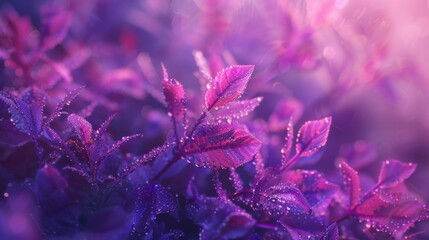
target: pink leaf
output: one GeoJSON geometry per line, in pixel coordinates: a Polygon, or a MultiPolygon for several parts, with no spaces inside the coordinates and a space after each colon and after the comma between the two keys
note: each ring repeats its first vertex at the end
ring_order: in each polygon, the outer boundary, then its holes
{"type": "Polygon", "coordinates": [[[188,144],[183,147],[188,160],[194,162],[197,166],[210,167],[215,169],[220,168],[234,168],[242,165],[252,159],[254,155],[258,152],[262,143],[246,131],[227,124],[207,124],[198,128],[192,140],[188,144]]]}
{"type": "Polygon", "coordinates": [[[205,102],[208,112],[213,108],[222,107],[228,103],[231,102],[240,96],[243,92],[247,84],[254,69],[254,66],[250,65],[235,65],[224,69],[217,73],[216,77],[212,80],[209,86],[205,96],[205,102]]]}
{"type": "Polygon", "coordinates": [[[361,191],[360,182],[360,178],[357,171],[350,167],[347,163],[343,162],[339,164],[339,167],[344,178],[346,187],[348,188],[350,192],[349,199],[349,208],[352,208],[357,205],[360,199],[361,191]]]}
{"type": "Polygon", "coordinates": [[[359,218],[365,221],[365,226],[371,230],[387,232],[395,237],[395,239],[402,239],[403,234],[418,221],[428,220],[427,209],[421,200],[409,193],[401,187],[397,189],[393,188],[383,189],[375,194],[373,194],[356,208],[356,212],[359,216],[359,218]]]}
{"type": "Polygon", "coordinates": [[[408,178],[412,175],[416,168],[416,164],[410,163],[403,163],[397,160],[390,160],[388,161],[384,161],[381,168],[378,179],[378,184],[382,187],[389,187],[402,182],[408,178]]]}
{"type": "Polygon", "coordinates": [[[297,137],[296,152],[299,153],[301,157],[304,157],[312,155],[316,152],[322,147],[326,144],[332,120],[330,116],[320,120],[310,121],[307,122],[299,129],[297,137]]]}
{"type": "Polygon", "coordinates": [[[81,140],[81,141],[85,143],[89,143],[91,141],[92,129],[92,125],[87,121],[83,118],[75,114],[70,114],[67,119],[73,127],[76,133],[81,140]]]}
{"type": "Polygon", "coordinates": [[[177,80],[173,79],[169,79],[168,76],[167,72],[163,66],[164,78],[162,82],[163,90],[163,91],[167,105],[168,110],[172,115],[172,116],[175,120],[179,120],[183,118],[185,110],[184,104],[185,98],[185,93],[183,87],[177,80]]]}

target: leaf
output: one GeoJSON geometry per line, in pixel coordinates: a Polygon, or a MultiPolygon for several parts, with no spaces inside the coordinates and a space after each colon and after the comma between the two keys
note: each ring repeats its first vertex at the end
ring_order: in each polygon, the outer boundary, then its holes
{"type": "Polygon", "coordinates": [[[139,167],[143,166],[148,162],[156,158],[164,152],[171,146],[168,143],[161,146],[153,148],[152,150],[142,156],[135,159],[127,166],[121,171],[120,175],[123,177],[128,175],[138,168],[139,167]]]}
{"type": "Polygon", "coordinates": [[[70,104],[77,96],[82,91],[84,87],[82,86],[80,87],[75,89],[68,93],[57,105],[55,109],[51,114],[51,115],[47,117],[45,122],[45,126],[47,126],[54,120],[63,114],[62,110],[66,105],[70,105],[70,104]]]}
{"type": "Polygon", "coordinates": [[[261,102],[264,99],[261,97],[257,97],[255,98],[246,100],[238,101],[234,101],[227,104],[222,108],[214,109],[211,113],[211,117],[215,123],[222,120],[226,120],[230,123],[233,119],[239,119],[246,116],[250,113],[257,107],[258,107],[261,102]]]}
{"type": "Polygon", "coordinates": [[[255,221],[252,216],[237,206],[227,199],[223,198],[201,197],[195,201],[197,202],[192,207],[193,211],[190,214],[195,223],[202,226],[202,229],[200,233],[200,240],[219,239],[234,239],[244,237],[248,231],[252,228],[255,223],[255,221]]]}
{"type": "Polygon", "coordinates": [[[383,162],[382,167],[379,174],[378,181],[378,185],[382,187],[390,187],[399,183],[401,183],[412,175],[416,168],[416,164],[410,163],[403,163],[397,160],[389,160],[383,162]]]}
{"type": "Polygon", "coordinates": [[[397,239],[401,239],[404,233],[417,222],[429,219],[428,218],[427,209],[423,202],[413,195],[405,190],[401,187],[397,188],[393,187],[394,188],[382,189],[373,194],[363,202],[356,208],[356,213],[360,219],[365,221],[365,227],[370,230],[385,232],[391,235],[397,239]]]}
{"type": "Polygon", "coordinates": [[[38,170],[36,176],[36,181],[38,190],[45,193],[52,193],[59,190],[65,189],[68,185],[68,184],[65,178],[60,174],[58,170],[51,166],[45,165],[45,166],[38,170]]]}
{"type": "Polygon", "coordinates": [[[338,225],[335,223],[334,223],[329,226],[328,226],[324,235],[322,239],[323,240],[339,240],[339,232],[338,225]]]}
{"type": "Polygon", "coordinates": [[[67,119],[72,126],[73,126],[74,130],[82,142],[83,142],[87,144],[91,142],[92,136],[92,125],[87,121],[83,118],[75,114],[70,114],[67,119]]]}
{"type": "Polygon", "coordinates": [[[263,177],[258,180],[255,187],[252,206],[256,209],[266,211],[272,215],[279,216],[286,215],[292,212],[296,211],[307,214],[311,214],[312,210],[307,200],[299,189],[298,189],[292,184],[284,182],[280,176],[280,174],[274,170],[271,169],[266,171],[263,177]]]}
{"type": "Polygon", "coordinates": [[[331,202],[331,201],[338,189],[338,186],[326,180],[324,176],[316,171],[302,170],[298,170],[294,171],[290,171],[282,172],[281,176],[282,182],[286,184],[290,184],[298,189],[302,193],[306,200],[313,210],[314,212],[322,214],[324,212],[331,202]]]}
{"type": "Polygon", "coordinates": [[[228,124],[207,124],[199,127],[192,138],[184,147],[184,151],[185,155],[189,161],[194,162],[198,166],[209,167],[214,169],[223,168],[235,168],[244,164],[252,159],[254,155],[258,152],[261,146],[261,142],[252,136],[251,134],[244,130],[228,124]]]}
{"type": "Polygon", "coordinates": [[[348,205],[349,209],[350,209],[357,205],[359,202],[361,195],[360,177],[359,176],[357,171],[350,167],[347,163],[343,162],[339,164],[339,166],[340,170],[345,180],[345,185],[349,190],[350,191],[349,196],[349,201],[348,205]]]}
{"type": "Polygon", "coordinates": [[[299,130],[297,135],[296,152],[300,154],[301,157],[304,157],[312,155],[316,152],[322,147],[326,144],[332,120],[331,116],[320,120],[310,121],[306,122],[299,130]]]}
{"type": "Polygon", "coordinates": [[[43,116],[42,106],[36,101],[29,103],[29,104],[14,96],[4,91],[0,91],[0,99],[4,101],[9,107],[9,111],[11,114],[11,120],[17,129],[22,132],[30,135],[35,138],[39,136],[42,130],[43,116]]]}
{"type": "Polygon", "coordinates": [[[151,226],[155,221],[158,214],[167,213],[171,215],[177,215],[177,206],[176,200],[169,190],[164,187],[160,185],[146,185],[137,188],[137,196],[134,213],[133,220],[133,224],[129,239],[141,239],[148,233],[151,228],[151,226]]]}
{"type": "Polygon", "coordinates": [[[281,150],[282,157],[281,162],[282,160],[282,165],[286,165],[289,158],[290,157],[293,145],[293,138],[294,140],[293,133],[293,125],[291,121],[290,120],[287,129],[287,131],[285,139],[286,140],[285,144],[281,150]]]}
{"type": "Polygon", "coordinates": [[[119,149],[120,147],[121,146],[129,141],[138,137],[142,137],[144,135],[140,134],[136,134],[132,135],[123,137],[108,148],[105,152],[100,154],[99,150],[103,148],[102,147],[98,145],[103,144],[103,142],[91,145],[90,147],[91,159],[94,163],[95,161],[95,166],[98,167],[101,163],[104,160],[115,151],[119,149]],[[93,147],[96,146],[95,148],[93,147]]]}
{"type": "Polygon", "coordinates": [[[165,95],[165,100],[167,104],[168,111],[172,114],[172,117],[176,120],[180,120],[184,117],[185,108],[184,104],[186,100],[185,97],[185,93],[183,87],[177,80],[173,79],[168,79],[168,75],[166,70],[163,65],[164,78],[162,82],[164,97],[165,95]]]}
{"type": "Polygon", "coordinates": [[[305,209],[296,208],[292,208],[292,211],[289,211],[288,214],[285,214],[280,218],[279,223],[286,228],[295,235],[302,236],[294,239],[303,239],[304,235],[308,239],[318,239],[314,237],[321,235],[325,231],[325,227],[323,223],[319,218],[314,215],[316,214],[311,214],[305,211],[305,209]]]}
{"type": "Polygon", "coordinates": [[[217,73],[216,77],[212,80],[208,87],[205,97],[205,102],[207,110],[209,111],[214,108],[224,107],[223,106],[239,97],[243,92],[247,84],[254,69],[254,66],[250,65],[234,65],[224,69],[217,73]]]}
{"type": "Polygon", "coordinates": [[[96,142],[100,140],[105,135],[110,124],[113,119],[116,115],[117,114],[113,114],[106,120],[104,121],[100,127],[100,128],[95,131],[94,142],[96,142]]]}

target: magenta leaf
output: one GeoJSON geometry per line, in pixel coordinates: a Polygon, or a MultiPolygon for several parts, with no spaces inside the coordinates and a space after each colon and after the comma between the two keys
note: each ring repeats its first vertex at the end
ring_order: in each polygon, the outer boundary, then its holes
{"type": "Polygon", "coordinates": [[[281,162],[282,160],[282,165],[285,165],[289,159],[293,146],[293,138],[294,140],[293,132],[294,130],[293,125],[291,121],[289,121],[286,134],[285,141],[286,141],[282,149],[281,150],[282,157],[281,162]]]}
{"type": "Polygon", "coordinates": [[[382,167],[379,174],[378,181],[378,185],[381,187],[390,187],[397,184],[402,182],[408,178],[412,175],[416,168],[416,164],[410,163],[403,163],[397,160],[389,160],[383,162],[382,167]]]}
{"type": "Polygon", "coordinates": [[[185,155],[189,161],[194,162],[196,166],[209,167],[214,169],[223,168],[236,168],[251,160],[261,147],[261,142],[246,131],[229,124],[206,124],[199,127],[193,137],[193,140],[188,142],[184,147],[185,155]]]}
{"type": "Polygon", "coordinates": [[[361,195],[360,177],[359,176],[357,171],[350,167],[347,163],[343,162],[339,164],[339,166],[340,170],[344,178],[345,182],[345,187],[348,189],[349,193],[349,201],[348,205],[349,209],[350,209],[357,205],[359,202],[361,195]]]}
{"type": "Polygon", "coordinates": [[[183,118],[185,110],[185,106],[184,104],[186,100],[185,97],[185,93],[183,87],[177,80],[173,79],[169,79],[168,76],[166,69],[163,67],[164,74],[164,78],[162,82],[164,97],[165,95],[165,100],[167,104],[168,111],[171,113],[172,117],[176,120],[180,120],[183,118]]]}
{"type": "Polygon", "coordinates": [[[233,101],[241,95],[246,87],[247,84],[254,69],[254,66],[250,65],[235,65],[224,69],[217,73],[216,77],[212,80],[208,87],[205,97],[205,102],[207,110],[209,111],[214,108],[218,108],[222,107],[228,103],[233,101]]]}
{"type": "Polygon", "coordinates": [[[74,130],[81,141],[87,144],[91,143],[92,137],[92,133],[93,129],[91,124],[83,118],[75,114],[70,114],[67,119],[72,126],[73,126],[74,130]]]}
{"type": "Polygon", "coordinates": [[[43,36],[42,45],[43,50],[47,50],[51,49],[63,41],[68,31],[71,20],[71,15],[68,11],[61,10],[54,8],[43,8],[42,11],[42,32],[43,36]]]}
{"type": "Polygon", "coordinates": [[[227,104],[222,108],[215,109],[211,111],[211,117],[214,122],[225,120],[231,123],[233,119],[239,119],[246,116],[250,113],[257,107],[258,107],[260,103],[263,99],[262,97],[257,97],[255,98],[246,100],[238,101],[234,101],[227,104]]]}
{"type": "Polygon", "coordinates": [[[300,154],[300,156],[304,157],[312,155],[325,145],[327,141],[332,120],[331,116],[320,120],[310,121],[306,122],[298,131],[296,147],[296,152],[300,154]]]}
{"type": "Polygon", "coordinates": [[[381,189],[372,195],[356,207],[356,214],[358,214],[359,218],[365,220],[365,227],[372,231],[385,232],[391,235],[397,239],[401,239],[406,231],[417,222],[429,219],[428,218],[427,209],[420,199],[400,187],[396,189],[394,187],[387,189],[381,189]]]}
{"type": "Polygon", "coordinates": [[[200,240],[221,239],[232,239],[244,237],[248,231],[252,228],[255,223],[255,221],[252,216],[230,201],[224,198],[201,197],[197,199],[195,204],[191,205],[188,212],[196,224],[203,226],[200,235],[200,240]]]}

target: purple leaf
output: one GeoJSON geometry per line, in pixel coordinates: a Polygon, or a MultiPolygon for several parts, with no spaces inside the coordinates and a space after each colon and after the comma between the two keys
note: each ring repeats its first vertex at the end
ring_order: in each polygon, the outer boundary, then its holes
{"type": "Polygon", "coordinates": [[[316,152],[322,147],[326,144],[329,133],[330,128],[332,119],[330,116],[320,120],[310,121],[306,122],[299,130],[297,135],[296,152],[300,154],[300,156],[304,157],[312,155],[316,152]]]}
{"type": "Polygon", "coordinates": [[[371,144],[364,141],[356,141],[355,143],[343,145],[340,149],[339,155],[336,161],[338,163],[342,162],[346,162],[353,168],[358,170],[371,164],[376,160],[377,154],[375,146],[371,144]]]}
{"type": "Polygon", "coordinates": [[[62,110],[66,105],[70,105],[70,104],[77,96],[82,91],[84,87],[83,86],[73,90],[66,95],[57,105],[54,111],[52,112],[50,116],[48,116],[45,122],[45,124],[46,126],[50,124],[51,122],[57,118],[62,114],[62,110]]]}
{"type": "Polygon", "coordinates": [[[168,144],[164,144],[164,145],[157,147],[154,148],[150,151],[142,156],[135,159],[127,166],[122,170],[120,175],[124,177],[128,175],[134,171],[138,168],[143,166],[150,161],[156,158],[168,149],[171,146],[168,144]]]}
{"type": "Polygon", "coordinates": [[[169,79],[168,76],[166,69],[163,67],[164,74],[164,78],[162,82],[164,97],[165,95],[165,100],[167,104],[168,111],[172,114],[172,117],[176,120],[180,120],[183,118],[185,110],[184,101],[185,103],[185,93],[183,87],[177,80],[173,79],[169,79]]]}
{"type": "Polygon", "coordinates": [[[324,235],[322,239],[323,240],[339,240],[339,232],[338,225],[335,223],[334,223],[329,226],[328,226],[324,235]]]}
{"type": "Polygon", "coordinates": [[[343,162],[339,164],[339,166],[340,170],[345,180],[345,184],[346,188],[348,188],[350,192],[349,197],[349,201],[348,205],[349,209],[350,209],[357,205],[359,202],[361,195],[360,178],[357,171],[350,167],[347,163],[343,162]]]}
{"type": "Polygon", "coordinates": [[[68,184],[65,178],[60,174],[58,170],[51,166],[45,165],[45,166],[38,170],[36,177],[37,186],[39,190],[39,191],[47,193],[52,193],[59,190],[65,189],[68,185],[68,184]]]}
{"type": "Polygon", "coordinates": [[[303,106],[299,101],[292,98],[288,98],[290,99],[280,101],[271,115],[268,122],[270,127],[270,130],[275,131],[281,131],[289,127],[290,122],[295,123],[301,116],[303,112],[303,106]]]}
{"type": "Polygon", "coordinates": [[[17,129],[22,132],[30,135],[37,138],[40,134],[42,130],[43,116],[42,106],[36,101],[30,102],[32,103],[27,103],[20,99],[15,97],[7,92],[1,91],[0,94],[0,99],[4,101],[9,107],[9,111],[11,114],[11,120],[17,129]]]}
{"type": "Polygon", "coordinates": [[[244,130],[228,124],[207,124],[199,127],[193,137],[193,140],[186,144],[184,147],[185,156],[197,166],[209,167],[214,169],[223,168],[235,168],[244,164],[252,159],[254,155],[258,152],[261,146],[261,142],[252,136],[251,134],[244,130]]]}
{"type": "Polygon", "coordinates": [[[91,159],[94,163],[95,161],[95,166],[98,167],[104,159],[105,159],[115,151],[119,149],[120,147],[121,146],[129,141],[138,137],[142,137],[144,135],[140,134],[137,134],[133,135],[127,136],[120,138],[122,139],[116,142],[107,149],[104,153],[100,153],[99,151],[104,146],[99,146],[104,142],[94,144],[90,146],[89,150],[91,154],[91,159]]]}
{"type": "Polygon", "coordinates": [[[211,113],[211,117],[214,122],[217,122],[222,120],[226,120],[230,122],[234,119],[238,119],[248,115],[251,112],[257,107],[258,107],[260,103],[263,99],[262,97],[257,97],[252,99],[239,101],[234,101],[229,103],[222,108],[212,110],[211,113]]]}
{"type": "Polygon", "coordinates": [[[225,198],[220,198],[202,197],[197,199],[193,210],[190,214],[194,222],[202,226],[200,237],[201,240],[218,239],[232,239],[244,237],[247,232],[252,228],[255,223],[255,221],[252,216],[225,198]]]}
{"type": "Polygon", "coordinates": [[[253,208],[266,211],[271,214],[278,216],[286,215],[296,211],[307,215],[311,213],[312,211],[311,207],[301,191],[292,184],[283,181],[281,174],[274,169],[267,169],[264,174],[257,182],[254,190],[253,203],[253,208]]]}
{"type": "Polygon", "coordinates": [[[322,213],[330,203],[335,194],[338,189],[338,186],[326,180],[321,174],[316,171],[300,170],[294,171],[286,171],[281,174],[282,182],[286,184],[290,184],[299,189],[313,210],[318,213],[322,213]]]}
{"type": "Polygon", "coordinates": [[[130,239],[141,239],[148,233],[151,228],[151,226],[155,221],[158,214],[167,213],[173,215],[177,215],[177,204],[175,198],[168,189],[160,185],[145,185],[147,186],[138,187],[137,192],[138,196],[136,201],[133,219],[133,224],[130,235],[130,239]]]}
{"type": "Polygon", "coordinates": [[[397,160],[389,160],[383,162],[382,167],[379,174],[378,181],[378,185],[382,187],[390,187],[397,184],[402,182],[408,178],[412,175],[416,168],[416,164],[410,163],[403,163],[397,160]]]}
{"type": "Polygon", "coordinates": [[[98,129],[95,131],[94,142],[101,140],[101,138],[105,135],[110,124],[113,119],[116,115],[117,114],[113,114],[104,122],[103,122],[99,129],[98,129]]]}
{"type": "Polygon", "coordinates": [[[214,108],[222,107],[228,103],[233,101],[240,96],[243,92],[247,84],[254,69],[254,66],[248,65],[235,65],[224,69],[217,73],[216,77],[212,80],[208,87],[205,97],[205,102],[207,110],[209,111],[214,108]]]}
{"type": "Polygon", "coordinates": [[[67,119],[73,127],[80,140],[86,144],[90,143],[92,139],[92,125],[87,121],[83,118],[77,115],[74,114],[70,114],[67,119]]]}
{"type": "Polygon", "coordinates": [[[325,231],[325,227],[321,220],[314,215],[316,214],[311,214],[307,212],[302,209],[296,208],[292,208],[292,211],[290,211],[286,214],[283,215],[279,221],[280,224],[288,229],[292,233],[296,233],[292,235],[296,235],[301,236],[294,239],[302,239],[303,236],[307,239],[315,239],[315,236],[321,235],[325,231]]]}
{"type": "Polygon", "coordinates": [[[282,160],[282,165],[286,165],[287,161],[288,161],[291,154],[292,149],[293,145],[293,138],[294,140],[293,133],[294,129],[291,121],[289,121],[286,134],[285,141],[286,141],[282,149],[281,150],[282,157],[281,162],[282,160]]]}

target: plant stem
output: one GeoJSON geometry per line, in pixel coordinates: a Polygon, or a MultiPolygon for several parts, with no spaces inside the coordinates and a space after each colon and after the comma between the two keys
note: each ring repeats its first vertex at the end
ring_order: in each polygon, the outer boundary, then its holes
{"type": "Polygon", "coordinates": [[[245,189],[238,191],[234,193],[233,194],[228,196],[228,198],[233,198],[238,197],[245,194],[253,194],[253,191],[248,189],[245,189]]]}
{"type": "Polygon", "coordinates": [[[257,223],[256,222],[255,227],[264,229],[277,231],[278,229],[278,227],[274,225],[265,223],[257,223]]]}
{"type": "Polygon", "coordinates": [[[204,111],[195,123],[192,129],[188,135],[185,139],[183,145],[179,145],[180,142],[176,142],[176,146],[181,146],[180,147],[178,151],[178,154],[173,155],[173,157],[164,167],[161,171],[150,180],[151,182],[156,181],[175,163],[180,159],[186,155],[183,151],[185,146],[192,137],[198,127],[203,121],[206,117],[208,112],[204,111]]]}

